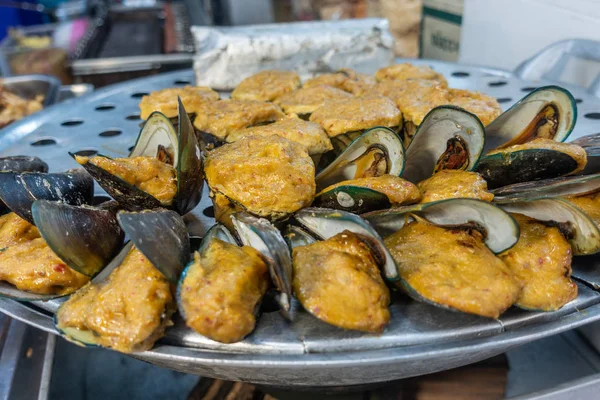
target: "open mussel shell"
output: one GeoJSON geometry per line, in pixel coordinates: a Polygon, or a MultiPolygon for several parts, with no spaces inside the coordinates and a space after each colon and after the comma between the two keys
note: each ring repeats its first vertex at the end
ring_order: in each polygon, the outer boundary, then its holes
{"type": "Polygon", "coordinates": [[[93,277],[113,259],[122,247],[124,235],[116,219],[116,202],[109,202],[100,207],[82,206],[72,206],[67,204],[43,200],[39,200],[33,203],[32,210],[33,219],[40,233],[53,252],[71,268],[87,276],[93,277]]]}
{"type": "Polygon", "coordinates": [[[486,127],[486,143],[484,152],[499,148],[527,142],[539,137],[551,139],[560,142],[565,141],[573,130],[577,117],[577,109],[575,100],[569,91],[557,86],[545,86],[534,90],[502,114],[486,127]]]}
{"type": "Polygon", "coordinates": [[[178,130],[175,129],[168,118],[159,112],[154,112],[142,129],[130,156],[146,156],[157,157],[162,161],[172,165],[175,169],[177,174],[177,192],[170,205],[162,204],[159,200],[98,166],[88,162],[82,165],[105,191],[112,197],[124,208],[134,211],[167,207],[176,211],[182,215],[190,211],[199,203],[204,179],[202,159],[192,124],[179,99],[179,117],[178,130]]]}
{"type": "Polygon", "coordinates": [[[578,208],[566,200],[558,199],[539,199],[537,200],[505,203],[499,205],[506,211],[513,213],[520,213],[540,221],[544,221],[553,226],[557,226],[569,241],[572,247],[574,255],[584,255],[596,253],[600,251],[600,231],[596,224],[583,212],[578,208]]]}
{"type": "Polygon", "coordinates": [[[383,127],[375,127],[365,132],[356,139],[329,165],[316,175],[317,189],[322,189],[335,183],[351,179],[388,174],[399,176],[404,168],[404,150],[402,142],[398,135],[391,129],[383,127]]]}
{"type": "Polygon", "coordinates": [[[232,215],[231,219],[236,232],[242,244],[252,247],[262,254],[268,265],[271,278],[275,286],[279,293],[276,299],[281,308],[282,315],[288,319],[292,320],[291,309],[291,303],[293,295],[292,286],[292,261],[290,252],[286,243],[278,229],[265,219],[256,217],[246,212],[239,212],[232,215]]]}
{"type": "Polygon", "coordinates": [[[562,177],[537,181],[519,183],[502,187],[492,191],[495,203],[500,203],[538,199],[572,196],[582,196],[600,191],[600,174],[593,174],[591,175],[586,175],[566,177],[562,177]]]}
{"type": "Polygon", "coordinates": [[[138,250],[172,283],[177,283],[184,266],[188,264],[191,254],[189,237],[185,224],[182,219],[175,211],[159,210],[136,212],[130,212],[120,211],[117,215],[118,222],[123,230],[138,250]]]}
{"type": "Polygon", "coordinates": [[[385,194],[369,188],[351,185],[343,185],[324,192],[315,197],[312,205],[315,207],[340,209],[346,211],[359,214],[365,213],[374,210],[385,209],[391,207],[389,199],[385,194]]]}
{"type": "Polygon", "coordinates": [[[361,216],[373,226],[380,235],[385,237],[398,231],[411,219],[410,214],[419,216],[434,224],[448,228],[464,226],[469,226],[479,230],[484,234],[486,244],[490,250],[497,254],[509,249],[517,243],[520,232],[518,223],[507,213],[501,209],[487,202],[475,199],[449,199],[433,202],[413,205],[368,213],[361,216]]]}
{"type": "Polygon", "coordinates": [[[581,146],[586,152],[588,162],[582,174],[592,174],[600,172],[600,132],[595,134],[589,135],[581,137],[571,142],[573,144],[581,146]]]}
{"type": "Polygon", "coordinates": [[[41,200],[59,201],[71,205],[80,205],[92,203],[93,195],[93,179],[81,169],[77,169],[59,173],[26,172],[22,173],[10,172],[0,172],[0,198],[10,210],[29,222],[34,223],[31,211],[31,207],[34,201],[41,200]]]}
{"type": "Polygon", "coordinates": [[[399,275],[395,263],[393,259],[376,230],[365,220],[359,216],[348,212],[337,210],[311,207],[303,209],[295,214],[296,220],[311,233],[325,240],[347,230],[359,235],[368,243],[381,262],[386,280],[395,281],[399,279],[399,275]]]}
{"type": "Polygon", "coordinates": [[[485,144],[485,130],[480,120],[473,114],[461,108],[447,105],[434,108],[428,113],[419,127],[405,153],[406,162],[402,177],[412,182],[417,183],[428,178],[440,169],[459,169],[469,171],[475,169],[485,144]]]}
{"type": "Polygon", "coordinates": [[[316,242],[317,240],[311,235],[299,226],[288,224],[285,229],[283,233],[283,237],[286,242],[291,249],[301,246],[305,246],[316,242]]]}
{"type": "Polygon", "coordinates": [[[552,149],[533,148],[529,149],[513,150],[507,149],[481,158],[476,170],[487,182],[489,190],[516,183],[555,178],[571,174],[581,170],[581,166],[576,159],[567,153],[552,149]]]}
{"type": "MultiPolygon", "coordinates": [[[[57,318],[58,312],[56,312],[53,320],[54,326],[60,336],[72,343],[85,347],[98,347],[96,336],[91,330],[83,330],[75,328],[59,328],[57,318]]],[[[105,281],[115,269],[121,265],[129,253],[133,245],[133,242],[128,242],[116,256],[91,282],[93,284],[99,284],[105,281]]],[[[84,286],[81,290],[85,290],[90,286],[84,286]]]]}
{"type": "Polygon", "coordinates": [[[9,156],[7,157],[0,157],[0,171],[25,172],[48,172],[48,165],[38,157],[26,156],[9,156]]]}

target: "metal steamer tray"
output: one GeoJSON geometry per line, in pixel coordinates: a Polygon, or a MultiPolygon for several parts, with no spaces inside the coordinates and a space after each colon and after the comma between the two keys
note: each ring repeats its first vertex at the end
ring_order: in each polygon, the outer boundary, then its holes
{"type": "MultiPolygon", "coordinates": [[[[135,354],[136,358],[161,366],[184,372],[232,380],[243,380],[255,383],[291,387],[349,386],[387,381],[434,372],[475,362],[503,352],[512,347],[600,320],[600,293],[580,281],[578,298],[559,311],[550,313],[532,312],[512,308],[497,320],[451,312],[413,301],[398,293],[393,294],[391,323],[381,335],[375,335],[343,330],[327,325],[305,312],[299,312],[295,322],[289,324],[276,312],[262,314],[253,333],[243,341],[233,344],[221,344],[193,333],[177,315],[174,324],[151,351],[135,354]]],[[[0,155],[26,154],[43,158],[54,172],[79,166],[66,154],[70,151],[90,155],[99,152],[112,156],[126,156],[139,131],[138,103],[143,95],[154,90],[193,83],[193,71],[186,70],[127,82],[105,88],[54,106],[11,125],[0,132],[0,155]]],[[[446,76],[451,87],[478,90],[497,97],[505,109],[534,88],[548,82],[525,82],[507,71],[426,60],[410,61],[429,65],[446,76]]],[[[10,316],[49,332],[56,333],[53,326],[53,313],[61,301],[22,303],[7,299],[0,299],[0,310],[10,316]]],[[[570,140],[599,131],[600,100],[580,88],[569,87],[578,100],[579,119],[570,140]]],[[[205,191],[199,206],[185,218],[193,234],[200,234],[214,223],[210,199],[205,191]]],[[[596,263],[600,272],[600,258],[575,258],[574,269],[590,281],[597,281],[593,269],[596,263]]]]}

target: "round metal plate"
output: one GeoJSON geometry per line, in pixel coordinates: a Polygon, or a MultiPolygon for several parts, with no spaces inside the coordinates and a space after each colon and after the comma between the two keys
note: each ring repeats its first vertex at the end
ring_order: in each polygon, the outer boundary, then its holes
{"type": "MultiPolygon", "coordinates": [[[[133,356],[158,365],[185,372],[220,378],[283,386],[345,386],[386,381],[433,372],[474,362],[501,353],[514,346],[576,327],[600,319],[600,294],[584,285],[579,285],[580,294],[577,299],[555,313],[541,313],[510,309],[498,321],[442,310],[395,295],[391,308],[392,322],[382,335],[375,335],[346,331],[324,324],[307,313],[300,312],[295,323],[288,323],[277,313],[262,314],[254,333],[240,343],[224,345],[195,334],[179,318],[153,350],[133,356]]],[[[182,71],[121,83],[56,105],[10,126],[0,132],[0,155],[24,154],[42,157],[54,172],[79,166],[68,156],[68,152],[100,153],[112,156],[126,156],[138,133],[140,124],[138,104],[144,94],[155,90],[194,83],[192,71],[182,71]]],[[[450,86],[484,92],[497,97],[505,109],[543,82],[534,83],[521,81],[507,71],[425,60],[411,62],[430,65],[447,77],[450,86]]],[[[52,317],[61,300],[45,302],[25,303],[0,298],[0,311],[49,332],[54,332],[52,317]]],[[[600,101],[580,89],[568,87],[579,100],[579,120],[570,140],[600,131],[594,116],[600,115],[600,101]]],[[[205,192],[202,203],[185,218],[193,234],[200,235],[214,222],[210,200],[205,192]]],[[[589,264],[589,259],[574,261],[589,264]]]]}

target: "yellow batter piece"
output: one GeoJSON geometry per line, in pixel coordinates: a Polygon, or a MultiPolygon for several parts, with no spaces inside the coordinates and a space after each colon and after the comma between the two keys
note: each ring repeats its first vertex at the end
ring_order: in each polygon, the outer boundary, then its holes
{"type": "Polygon", "coordinates": [[[516,301],[516,305],[523,308],[547,311],[557,310],[577,297],[577,285],[570,279],[571,271],[572,252],[571,247],[566,238],[562,235],[557,227],[549,227],[536,220],[520,214],[512,214],[520,227],[520,237],[516,245],[499,256],[512,271],[523,287],[522,291],[516,301]]]}
{"type": "Polygon", "coordinates": [[[219,100],[219,94],[208,87],[196,86],[186,86],[182,88],[169,88],[153,92],[149,95],[143,96],[139,105],[140,111],[140,118],[146,120],[152,112],[159,111],[169,118],[173,118],[178,116],[178,106],[177,97],[179,97],[188,113],[194,113],[202,104],[219,100]]]}
{"type": "Polygon", "coordinates": [[[392,127],[397,127],[401,125],[402,121],[402,115],[398,109],[390,99],[382,96],[364,96],[343,100],[329,101],[312,113],[310,117],[310,121],[319,123],[325,130],[330,137],[350,132],[372,128],[377,126],[392,127]]]}
{"type": "Polygon", "coordinates": [[[583,211],[586,215],[590,217],[595,224],[600,228],[600,192],[590,194],[576,197],[567,197],[567,200],[572,203],[583,211]]]}
{"type": "Polygon", "coordinates": [[[164,335],[165,327],[172,324],[170,318],[175,309],[170,284],[162,274],[136,248],[132,248],[122,264],[115,269],[106,280],[99,284],[90,284],[74,294],[71,298],[60,307],[56,315],[58,328],[68,335],[74,332],[84,335],[86,330],[92,333],[92,338],[98,345],[126,353],[148,350],[153,346],[154,342],[164,335]]]}
{"type": "Polygon", "coordinates": [[[112,159],[104,157],[98,156],[90,158],[86,157],[76,156],[76,160],[79,164],[83,165],[89,162],[120,178],[126,182],[151,195],[165,205],[170,205],[177,192],[177,179],[175,169],[170,165],[160,161],[157,158],[145,156],[126,158],[118,158],[112,159]]]}
{"type": "Polygon", "coordinates": [[[306,310],[323,321],[338,327],[368,332],[381,332],[389,322],[390,316],[388,308],[390,300],[389,292],[382,278],[376,261],[369,247],[355,234],[347,230],[326,240],[293,249],[293,262],[294,272],[293,287],[296,296],[306,310]]]}
{"type": "Polygon", "coordinates": [[[245,100],[268,101],[272,101],[285,94],[293,91],[300,86],[300,79],[297,73],[285,71],[267,70],[269,71],[262,71],[243,80],[232,92],[231,97],[234,100],[245,100]]]}
{"type": "Polygon", "coordinates": [[[487,191],[487,182],[478,173],[461,170],[440,170],[431,177],[417,184],[422,194],[421,203],[425,203],[447,199],[458,198],[468,198],[479,199],[485,201],[492,201],[495,196],[487,191]]]}
{"type": "Polygon", "coordinates": [[[205,162],[206,180],[212,191],[222,194],[238,203],[253,214],[278,218],[310,205],[315,195],[315,169],[312,160],[302,145],[276,135],[270,136],[249,136],[233,143],[222,146],[208,153],[205,162]]]}
{"type": "Polygon", "coordinates": [[[413,221],[407,224],[399,231],[385,238],[384,243],[394,258],[402,280],[414,291],[429,301],[464,312],[492,318],[497,318],[517,300],[522,287],[509,268],[486,247],[479,232],[460,229],[447,229],[424,222],[413,221]]]}
{"type": "Polygon", "coordinates": [[[353,95],[340,89],[331,86],[321,85],[302,88],[278,98],[275,103],[279,105],[286,114],[294,113],[301,115],[310,114],[323,105],[326,101],[333,100],[340,100],[352,98],[353,95]]]}
{"type": "Polygon", "coordinates": [[[319,195],[341,186],[355,186],[368,188],[386,195],[392,205],[404,205],[416,203],[421,199],[421,194],[416,185],[397,176],[387,174],[382,176],[361,178],[343,181],[330,186],[324,189],[319,195]]]}
{"type": "Polygon", "coordinates": [[[436,72],[428,66],[418,66],[408,63],[402,63],[393,65],[379,69],[375,74],[375,78],[379,81],[392,80],[402,80],[415,79],[436,81],[444,87],[447,87],[447,82],[445,78],[442,74],[436,72]]]}
{"type": "Polygon", "coordinates": [[[13,245],[24,242],[27,242],[40,237],[39,232],[36,227],[20,217],[13,212],[0,216],[0,250],[13,245]]]}
{"type": "Polygon", "coordinates": [[[304,146],[310,155],[321,154],[333,149],[333,147],[329,138],[323,129],[319,124],[312,122],[303,120],[292,114],[288,117],[268,125],[252,127],[236,131],[230,134],[227,138],[227,142],[235,142],[247,136],[268,136],[275,135],[280,136],[304,146]]]}
{"type": "Polygon", "coordinates": [[[37,294],[54,295],[63,295],[71,293],[84,285],[89,281],[88,277],[68,267],[62,260],[57,257],[42,238],[38,238],[14,244],[0,252],[0,279],[14,285],[17,289],[37,294]]]}
{"type": "Polygon", "coordinates": [[[479,92],[457,89],[449,89],[451,104],[461,107],[474,114],[479,118],[484,126],[488,125],[502,113],[502,109],[496,99],[479,92]]]}
{"type": "Polygon", "coordinates": [[[216,102],[205,104],[197,113],[194,123],[195,128],[223,140],[231,133],[238,130],[253,126],[271,122],[281,119],[285,115],[278,106],[272,103],[242,100],[221,100],[216,102]]]}
{"type": "Polygon", "coordinates": [[[304,87],[308,88],[321,85],[331,86],[356,95],[361,95],[373,87],[376,82],[373,76],[358,73],[351,69],[345,68],[333,73],[323,74],[308,80],[304,83],[304,87]]]}
{"type": "Polygon", "coordinates": [[[202,254],[195,252],[194,263],[189,267],[180,289],[180,304],[188,326],[197,332],[213,340],[225,343],[233,343],[241,340],[254,329],[256,322],[256,309],[269,286],[269,278],[268,269],[259,252],[248,246],[239,247],[214,238],[202,254]]]}
{"type": "Polygon", "coordinates": [[[545,149],[552,150],[567,154],[575,160],[578,166],[577,169],[570,173],[570,175],[576,174],[584,169],[587,163],[587,155],[585,150],[581,147],[575,144],[557,142],[553,140],[544,138],[538,138],[526,143],[498,149],[490,151],[487,155],[491,155],[506,152],[515,152],[530,149],[545,149]]]}

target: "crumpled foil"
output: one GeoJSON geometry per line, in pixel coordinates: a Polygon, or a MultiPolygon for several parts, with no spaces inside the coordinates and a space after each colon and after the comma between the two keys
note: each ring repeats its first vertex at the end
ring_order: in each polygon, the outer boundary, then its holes
{"type": "Polygon", "coordinates": [[[259,71],[268,69],[291,70],[298,72],[303,79],[322,73],[333,72],[342,68],[351,68],[363,73],[372,73],[382,66],[391,64],[394,60],[393,39],[388,29],[388,21],[384,19],[361,19],[355,20],[305,22],[242,26],[238,27],[192,27],[196,51],[194,59],[194,68],[197,85],[208,86],[218,90],[231,90],[245,78],[259,71]]]}

